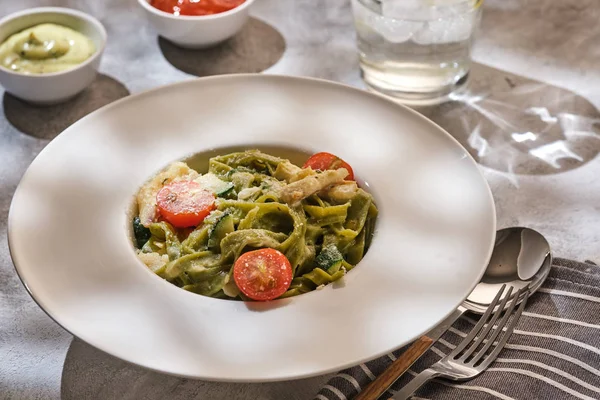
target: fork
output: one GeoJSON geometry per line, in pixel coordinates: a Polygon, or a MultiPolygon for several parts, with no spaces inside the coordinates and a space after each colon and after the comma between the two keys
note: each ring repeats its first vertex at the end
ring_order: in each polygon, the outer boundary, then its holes
{"type": "Polygon", "coordinates": [[[465,381],[480,375],[495,360],[508,341],[523,310],[529,294],[529,288],[525,287],[518,291],[513,297],[502,318],[497,322],[511,296],[513,287],[509,288],[500,305],[496,307],[507,285],[503,285],[490,305],[479,321],[465,338],[452,352],[429,368],[423,371],[399,391],[389,400],[406,400],[417,390],[428,381],[437,377],[458,381],[465,381]],[[515,310],[519,297],[524,297],[519,307],[515,310]]]}

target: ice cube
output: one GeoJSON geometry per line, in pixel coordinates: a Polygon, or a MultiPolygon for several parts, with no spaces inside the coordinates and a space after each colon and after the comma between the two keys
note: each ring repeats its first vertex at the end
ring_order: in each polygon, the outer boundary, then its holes
{"type": "Polygon", "coordinates": [[[444,18],[430,21],[424,24],[422,28],[413,35],[413,39],[416,43],[424,45],[457,42],[468,40],[474,27],[474,22],[471,15],[464,15],[451,18],[444,18]]]}
{"type": "Polygon", "coordinates": [[[422,27],[423,23],[412,21],[404,21],[385,18],[381,18],[376,23],[375,28],[388,42],[395,43],[402,43],[411,39],[417,31],[418,32],[422,27]]]}
{"type": "Polygon", "coordinates": [[[392,18],[398,20],[405,20],[420,21],[430,19],[431,8],[426,0],[382,0],[382,15],[387,18],[392,18]]]}
{"type": "Polygon", "coordinates": [[[356,25],[356,28],[360,35],[365,37],[374,32],[382,37],[387,41],[393,43],[402,43],[411,39],[414,34],[421,28],[422,24],[421,22],[410,21],[399,19],[388,18],[365,7],[359,2],[354,2],[353,7],[356,25]]]}

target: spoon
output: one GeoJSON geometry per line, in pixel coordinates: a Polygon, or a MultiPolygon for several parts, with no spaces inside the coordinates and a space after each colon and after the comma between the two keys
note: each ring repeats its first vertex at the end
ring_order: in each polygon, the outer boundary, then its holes
{"type": "Polygon", "coordinates": [[[550,271],[552,258],[548,242],[541,234],[533,229],[516,227],[503,229],[497,232],[495,246],[489,263],[482,279],[464,302],[462,306],[477,314],[483,314],[503,284],[513,287],[515,292],[524,287],[529,286],[530,294],[534,293],[542,284],[550,271]]]}
{"type": "Polygon", "coordinates": [[[482,279],[460,306],[442,322],[416,341],[381,374],[362,391],[358,395],[354,400],[375,400],[382,394],[419,358],[445,333],[461,315],[468,311],[483,315],[504,283],[508,287],[513,287],[513,293],[524,287],[529,287],[529,294],[533,294],[542,284],[550,272],[552,258],[549,243],[539,232],[528,228],[517,227],[503,229],[498,231],[493,252],[482,279]]]}

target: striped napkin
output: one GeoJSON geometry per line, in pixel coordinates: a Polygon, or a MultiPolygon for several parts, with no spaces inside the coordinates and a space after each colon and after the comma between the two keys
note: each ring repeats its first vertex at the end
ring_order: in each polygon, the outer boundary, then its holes
{"type": "MultiPolygon", "coordinates": [[[[488,370],[476,378],[460,384],[444,380],[433,380],[416,392],[412,399],[488,400],[493,399],[509,400],[532,399],[600,399],[600,266],[590,262],[583,263],[562,259],[555,259],[547,281],[529,300],[524,312],[514,332],[505,348],[488,370]]],[[[316,396],[314,400],[350,400],[398,357],[404,348],[380,358],[342,371],[327,382],[316,396]]],[[[466,335],[476,322],[472,313],[460,318],[409,371],[380,398],[388,399],[418,373],[448,354],[466,335]]]]}

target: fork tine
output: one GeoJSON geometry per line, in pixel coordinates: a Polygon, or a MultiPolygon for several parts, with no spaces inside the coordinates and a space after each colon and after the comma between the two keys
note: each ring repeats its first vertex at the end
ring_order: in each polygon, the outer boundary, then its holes
{"type": "Polygon", "coordinates": [[[453,358],[457,355],[461,353],[473,340],[484,325],[495,308],[500,298],[506,287],[506,284],[503,284],[496,296],[486,311],[483,315],[480,320],[471,331],[467,337],[448,355],[449,358],[453,358]]]}
{"type": "Polygon", "coordinates": [[[529,296],[529,288],[527,287],[522,289],[517,293],[510,306],[510,310],[506,310],[506,314],[492,336],[486,344],[474,358],[471,362],[473,366],[484,356],[487,351],[493,344],[499,334],[504,331],[504,334],[500,337],[494,349],[477,367],[484,369],[494,361],[512,334],[515,327],[522,313],[529,296]],[[505,332],[504,327],[508,319],[512,313],[520,296],[524,294],[524,297],[519,307],[515,313],[505,332]]]}
{"type": "MultiPolygon", "coordinates": [[[[483,343],[485,339],[489,332],[493,329],[494,325],[502,313],[505,309],[507,303],[512,293],[513,287],[511,286],[508,290],[501,303],[495,311],[491,315],[491,320],[487,324],[483,330],[478,336],[476,341],[467,349],[459,359],[459,360],[464,361],[483,343]]],[[[474,357],[479,356],[480,352],[474,357]]],[[[510,315],[509,314],[508,310],[506,315],[510,315]]],[[[493,309],[496,307],[492,307],[492,311],[493,309]]],[[[512,309],[509,311],[512,312],[512,309]]]]}
{"type": "MultiPolygon", "coordinates": [[[[480,351],[470,360],[469,365],[475,365],[493,344],[496,338],[503,329],[517,304],[519,296],[522,292],[517,292],[517,293],[508,306],[506,310],[497,310],[500,312],[496,315],[500,315],[504,311],[505,311],[503,318],[499,322],[497,328],[493,330],[489,338],[487,338],[486,342],[480,351]]],[[[483,338],[479,338],[481,343],[485,337],[483,338]]],[[[490,327],[493,328],[493,325],[490,327]]]]}
{"type": "MultiPolygon", "coordinates": [[[[511,301],[502,320],[498,325],[498,329],[494,330],[492,334],[493,338],[489,339],[485,344],[485,350],[477,354],[480,359],[494,342],[495,337],[504,332],[490,354],[477,366],[467,363],[463,360],[455,360],[456,354],[460,353],[476,336],[495,309],[506,285],[503,285],[481,319],[455,349],[449,354],[418,375],[399,391],[395,395],[393,399],[406,400],[419,388],[426,382],[435,377],[439,377],[459,381],[469,380],[481,374],[496,358],[505,345],[512,333],[522,313],[530,293],[528,288],[519,290],[511,301]],[[506,315],[510,318],[522,294],[524,298],[505,331],[504,326],[508,321],[506,315]]],[[[496,320],[503,310],[499,307],[495,314],[496,320]]],[[[493,327],[495,320],[490,324],[493,327]]],[[[508,300],[504,300],[504,306],[508,300]]]]}

